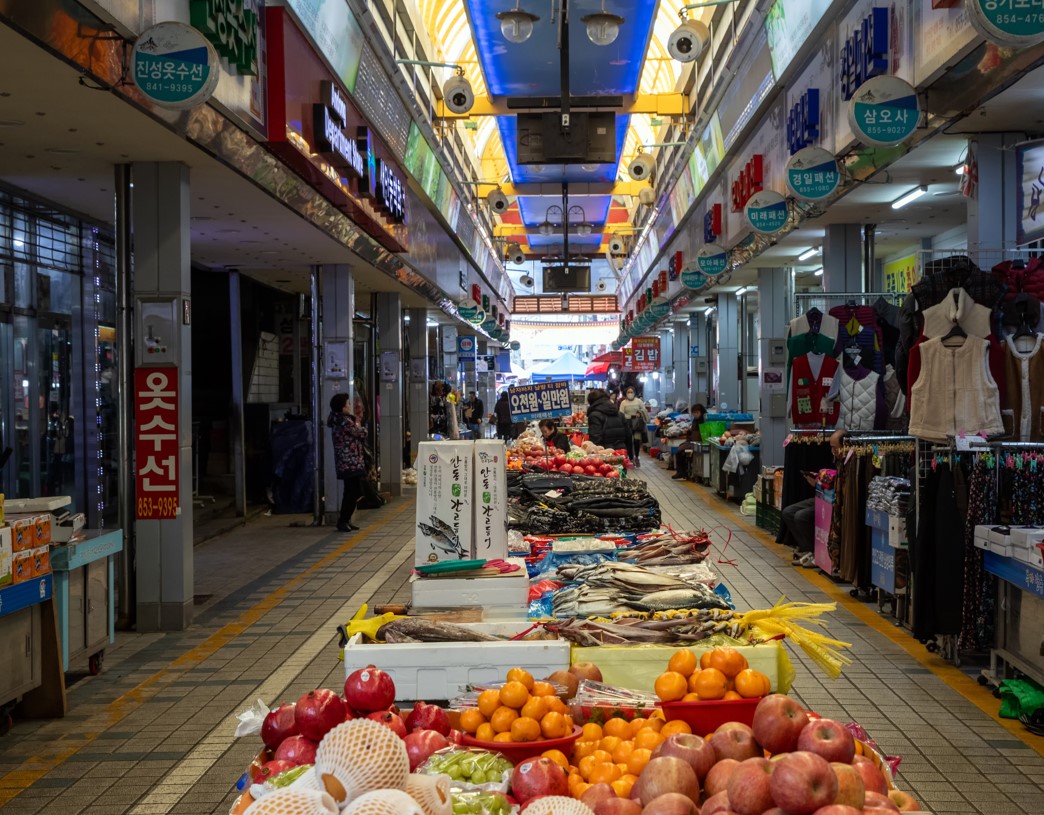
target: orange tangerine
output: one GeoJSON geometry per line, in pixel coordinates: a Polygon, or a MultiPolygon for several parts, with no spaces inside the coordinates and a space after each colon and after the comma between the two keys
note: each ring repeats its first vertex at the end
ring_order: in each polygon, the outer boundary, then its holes
{"type": "Polygon", "coordinates": [[[551,712],[556,712],[564,715],[568,713],[569,709],[567,705],[561,699],[556,696],[540,697],[542,698],[546,698],[548,706],[548,710],[551,712]]]}
{"type": "Polygon", "coordinates": [[[578,767],[580,774],[585,781],[589,779],[591,773],[594,767],[599,764],[594,755],[589,755],[580,760],[578,764],[578,767]]]}
{"type": "Polygon", "coordinates": [[[521,668],[512,668],[507,673],[507,682],[516,681],[524,685],[527,690],[532,691],[534,687],[535,681],[531,673],[521,668]]]}
{"type": "Polygon", "coordinates": [[[614,763],[625,763],[635,748],[634,742],[630,740],[625,741],[621,741],[612,752],[612,756],[614,763]]]}
{"type": "Polygon", "coordinates": [[[586,780],[593,785],[595,784],[604,783],[608,784],[618,779],[623,774],[615,764],[611,763],[596,764],[591,772],[590,776],[586,780]]]}
{"type": "Polygon", "coordinates": [[[634,741],[636,749],[644,748],[651,751],[661,744],[666,738],[660,733],[647,728],[641,732],[635,737],[634,741]]]}
{"type": "Polygon", "coordinates": [[[550,759],[564,769],[569,769],[569,762],[564,753],[556,749],[551,750],[548,750],[541,754],[544,757],[550,759]]]}
{"type": "Polygon", "coordinates": [[[576,785],[576,789],[573,795],[574,798],[579,799],[592,785],[583,781],[576,785]]]}
{"type": "Polygon", "coordinates": [[[487,722],[480,725],[477,729],[474,735],[477,740],[485,742],[493,741],[496,733],[491,724],[487,722]]]}
{"type": "Polygon", "coordinates": [[[690,689],[698,694],[701,700],[710,700],[721,699],[726,692],[726,677],[721,671],[715,668],[707,668],[696,673],[690,680],[690,689]]]}
{"type": "Polygon", "coordinates": [[[606,721],[603,728],[605,736],[614,736],[622,739],[630,736],[630,725],[625,719],[619,718],[611,718],[606,721]]]}
{"type": "Polygon", "coordinates": [[[676,672],[687,678],[693,674],[697,669],[697,660],[695,654],[691,651],[687,649],[680,649],[673,654],[668,663],[668,671],[676,672]]]}
{"type": "Polygon", "coordinates": [[[531,718],[538,721],[549,712],[549,707],[545,698],[532,696],[525,704],[521,710],[521,716],[531,718]]]}
{"type": "Polygon", "coordinates": [[[583,781],[582,776],[580,776],[579,772],[574,773],[570,772],[567,779],[567,785],[570,793],[575,798],[574,790],[578,783],[582,783],[583,781]]]}
{"type": "Polygon", "coordinates": [[[573,760],[578,763],[583,759],[592,755],[597,748],[597,742],[587,741],[589,742],[579,741],[574,745],[573,756],[573,760]]]}
{"type": "Polygon", "coordinates": [[[493,730],[498,734],[509,732],[512,724],[519,716],[518,712],[511,708],[502,706],[496,710],[490,720],[493,730]]]}
{"type": "Polygon", "coordinates": [[[666,722],[660,731],[660,735],[666,739],[672,735],[680,733],[691,734],[692,730],[690,726],[687,722],[680,720],[666,722]]]}
{"type": "Polygon", "coordinates": [[[646,748],[636,748],[629,757],[626,763],[630,774],[639,776],[644,768],[648,763],[651,757],[651,750],[646,748]]]}
{"type": "Polygon", "coordinates": [[[475,734],[480,726],[486,722],[486,717],[476,708],[470,708],[461,712],[460,717],[460,729],[469,734],[475,734]]]}
{"type": "Polygon", "coordinates": [[[539,697],[556,697],[556,692],[554,686],[550,683],[543,681],[537,681],[530,690],[533,695],[539,697]]]}
{"type": "Polygon", "coordinates": [[[770,680],[766,675],[758,671],[749,668],[740,672],[736,677],[736,691],[742,698],[755,698],[767,695],[770,691],[770,680]]]}
{"type": "Polygon", "coordinates": [[[734,690],[728,690],[722,698],[724,700],[738,700],[743,698],[739,693],[734,690]]]}
{"type": "Polygon", "coordinates": [[[726,646],[712,649],[708,655],[708,667],[719,670],[728,678],[736,677],[740,672],[748,668],[747,660],[741,653],[734,648],[726,646]]]}
{"type": "Polygon", "coordinates": [[[645,727],[649,720],[644,717],[635,717],[630,724],[630,734],[632,737],[640,731],[644,727],[645,727]]]}
{"type": "Polygon", "coordinates": [[[500,693],[499,689],[488,689],[481,692],[478,697],[477,704],[479,710],[486,719],[490,718],[501,704],[500,699],[500,693]]]}
{"type": "Polygon", "coordinates": [[[699,664],[701,669],[705,669],[711,667],[711,652],[713,649],[707,650],[702,653],[699,660],[699,664]]]}
{"type": "Polygon", "coordinates": [[[662,710],[658,709],[653,713],[644,729],[659,733],[666,722],[662,710]]]}
{"type": "Polygon", "coordinates": [[[501,704],[519,711],[526,703],[530,697],[528,689],[520,682],[515,679],[504,684],[500,690],[500,700],[501,704]]]}
{"type": "Polygon", "coordinates": [[[518,742],[531,742],[541,739],[541,727],[540,722],[535,719],[527,717],[520,717],[511,722],[510,731],[513,741],[518,742]]]}
{"type": "Polygon", "coordinates": [[[666,671],[656,678],[654,685],[654,689],[659,699],[663,701],[676,701],[681,699],[685,694],[687,689],[686,677],[679,673],[674,671],[666,671]]]}
{"type": "Polygon", "coordinates": [[[571,733],[572,729],[565,716],[560,713],[554,712],[548,712],[540,720],[539,725],[542,736],[547,739],[554,739],[563,738],[571,733]]]}
{"type": "Polygon", "coordinates": [[[499,743],[509,743],[513,741],[512,737],[510,732],[500,732],[502,733],[497,733],[493,740],[494,742],[499,743]]]}
{"type": "Polygon", "coordinates": [[[690,692],[683,697],[681,701],[688,702],[695,701],[699,701],[700,697],[696,693],[690,692]]]}
{"type": "Polygon", "coordinates": [[[599,743],[599,749],[605,750],[611,754],[618,744],[619,745],[623,740],[617,736],[604,736],[599,743]]]}
{"type": "Polygon", "coordinates": [[[602,727],[596,723],[591,722],[584,725],[582,729],[581,741],[598,741],[604,736],[602,727]]]}
{"type": "Polygon", "coordinates": [[[634,785],[637,781],[637,777],[629,773],[623,775],[615,781],[611,782],[611,786],[619,798],[628,798],[634,785]]]}
{"type": "Polygon", "coordinates": [[[600,749],[596,749],[593,756],[598,763],[612,763],[612,757],[610,753],[600,749]]]}

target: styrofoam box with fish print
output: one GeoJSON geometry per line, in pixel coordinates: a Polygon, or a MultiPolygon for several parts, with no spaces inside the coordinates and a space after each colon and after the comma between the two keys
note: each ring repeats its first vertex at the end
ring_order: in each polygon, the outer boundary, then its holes
{"type": "Polygon", "coordinates": [[[474,548],[477,557],[488,560],[506,559],[508,555],[507,534],[507,496],[506,446],[502,440],[479,440],[474,443],[474,548]]]}
{"type": "Polygon", "coordinates": [[[415,466],[418,472],[416,507],[415,565],[476,558],[473,530],[474,472],[474,441],[426,441],[419,444],[415,466]]]}
{"type": "Polygon", "coordinates": [[[511,558],[506,561],[521,567],[514,572],[488,577],[438,577],[432,578],[414,577],[411,583],[412,595],[412,607],[420,609],[478,607],[516,610],[520,618],[525,619],[529,598],[529,580],[524,558],[511,558]]]}
{"type": "MultiPolygon", "coordinates": [[[[570,662],[570,642],[563,640],[530,640],[494,642],[467,642],[380,644],[361,643],[361,634],[351,638],[344,650],[345,676],[369,665],[378,665],[392,677],[396,688],[396,701],[448,700],[458,695],[467,684],[503,681],[509,667],[526,668],[534,677],[545,677],[556,671],[568,669],[570,662]]],[[[532,625],[525,621],[510,623],[469,623],[460,625],[490,634],[509,638],[528,630],[532,625]]]]}

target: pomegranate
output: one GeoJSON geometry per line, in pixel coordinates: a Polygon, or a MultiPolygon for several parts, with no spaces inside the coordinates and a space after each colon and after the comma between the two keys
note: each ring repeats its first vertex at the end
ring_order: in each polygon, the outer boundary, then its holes
{"type": "Polygon", "coordinates": [[[394,683],[390,675],[371,665],[355,671],[347,678],[344,689],[345,697],[350,707],[357,711],[368,713],[387,709],[392,705],[395,699],[395,690],[394,683]]]}
{"type": "Polygon", "coordinates": [[[302,696],[296,704],[295,719],[300,734],[314,741],[318,742],[334,727],[346,720],[345,704],[338,695],[327,689],[316,689],[302,696]]]}
{"type": "Polygon", "coordinates": [[[406,730],[410,732],[417,730],[433,730],[445,736],[449,735],[451,728],[447,715],[439,706],[417,701],[406,719],[406,730]]]}
{"type": "Polygon", "coordinates": [[[449,746],[450,743],[443,734],[430,730],[419,730],[406,734],[404,743],[410,763],[412,773],[434,753],[449,746]]]}
{"type": "Polygon", "coordinates": [[[279,760],[287,762],[294,766],[309,764],[314,764],[318,743],[302,735],[295,735],[284,740],[275,751],[274,760],[279,760]]]}
{"type": "Polygon", "coordinates": [[[286,738],[300,734],[295,717],[295,705],[291,703],[283,703],[273,710],[265,717],[261,730],[261,737],[266,749],[275,750],[286,738]]]}
{"type": "Polygon", "coordinates": [[[273,760],[267,762],[260,767],[255,769],[252,774],[252,783],[256,784],[260,784],[271,778],[287,770],[292,769],[295,765],[290,762],[283,760],[273,760]]]}
{"type": "Polygon", "coordinates": [[[367,717],[384,725],[397,734],[400,738],[404,738],[407,734],[407,730],[402,718],[397,714],[389,710],[370,713],[367,717]]]}

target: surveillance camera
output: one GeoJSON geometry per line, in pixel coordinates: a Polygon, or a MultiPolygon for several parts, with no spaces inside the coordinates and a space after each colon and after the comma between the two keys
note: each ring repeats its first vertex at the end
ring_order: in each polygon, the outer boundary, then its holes
{"type": "Polygon", "coordinates": [[[596,287],[596,292],[604,292],[608,290],[608,285],[605,279],[598,280],[596,287]]]}
{"type": "Polygon", "coordinates": [[[531,288],[535,285],[535,281],[531,276],[527,275],[523,275],[519,281],[520,285],[525,288],[531,288]]]}
{"type": "Polygon", "coordinates": [[[672,58],[683,63],[689,63],[695,61],[703,51],[710,37],[709,29],[704,23],[694,20],[686,20],[669,36],[668,49],[672,58]]]}
{"type": "Polygon", "coordinates": [[[463,76],[458,75],[451,78],[443,85],[443,94],[446,105],[455,114],[467,114],[473,106],[475,101],[473,89],[467,79],[463,76]]]}
{"type": "Polygon", "coordinates": [[[508,259],[512,264],[521,264],[525,262],[526,258],[524,253],[520,247],[516,247],[515,249],[509,252],[508,259]]]}
{"type": "Polygon", "coordinates": [[[652,157],[648,154],[642,153],[632,160],[628,168],[628,172],[632,179],[639,181],[647,180],[652,174],[654,167],[654,162],[652,157]]]}
{"type": "Polygon", "coordinates": [[[623,239],[619,237],[615,237],[610,240],[609,247],[609,251],[613,254],[623,254],[625,251],[625,245],[623,239]]]}
{"type": "Polygon", "coordinates": [[[486,197],[487,204],[489,205],[491,211],[496,214],[502,214],[506,212],[510,203],[506,195],[498,188],[489,193],[486,197]]]}
{"type": "Polygon", "coordinates": [[[639,203],[643,205],[650,206],[655,202],[655,192],[652,187],[643,187],[639,192],[639,203]]]}

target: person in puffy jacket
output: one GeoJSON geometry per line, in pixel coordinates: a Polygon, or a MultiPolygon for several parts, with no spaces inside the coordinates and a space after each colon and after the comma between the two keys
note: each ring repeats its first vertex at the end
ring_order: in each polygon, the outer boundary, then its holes
{"type": "Polygon", "coordinates": [[[628,386],[625,391],[625,397],[619,404],[618,408],[628,426],[630,444],[628,448],[628,453],[632,458],[636,468],[641,466],[639,453],[643,442],[647,436],[648,413],[643,400],[637,397],[634,386],[628,386]]]}
{"type": "Polygon", "coordinates": [[[337,478],[345,483],[337,529],[344,532],[360,529],[352,523],[352,517],[357,504],[362,494],[362,481],[365,475],[364,440],[367,435],[366,430],[358,423],[349,403],[347,394],[342,392],[334,395],[330,401],[330,414],[327,420],[327,425],[331,430],[334,452],[334,460],[337,478]]]}
{"type": "Polygon", "coordinates": [[[587,413],[589,438],[595,444],[606,448],[630,450],[628,426],[617,408],[604,390],[594,389],[589,392],[587,397],[588,407],[587,413]]]}

